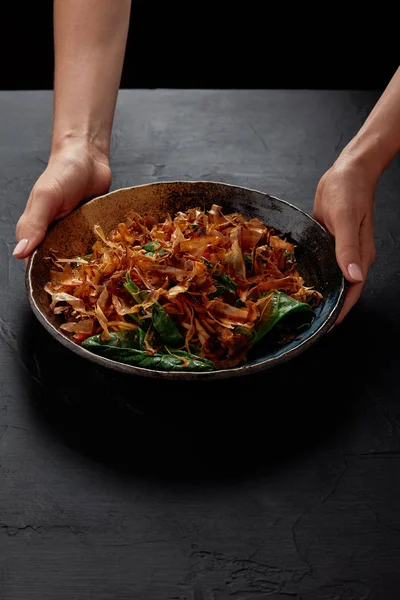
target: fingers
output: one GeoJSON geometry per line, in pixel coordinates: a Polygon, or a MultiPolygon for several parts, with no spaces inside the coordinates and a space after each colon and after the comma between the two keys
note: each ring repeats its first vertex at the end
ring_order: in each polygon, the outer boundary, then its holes
{"type": "Polygon", "coordinates": [[[24,212],[18,222],[16,229],[16,235],[18,242],[13,252],[14,257],[21,259],[27,258],[43,239],[46,233],[48,227],[59,211],[60,207],[59,197],[49,188],[38,188],[33,190],[24,212]]]}
{"type": "Polygon", "coordinates": [[[357,284],[352,284],[347,292],[345,301],[341,311],[334,325],[335,326],[339,325],[344,319],[359,299],[362,292],[363,287],[364,283],[359,283],[357,284]]]}
{"type": "Polygon", "coordinates": [[[360,298],[368,271],[375,259],[376,253],[374,241],[373,222],[373,215],[368,213],[362,223],[358,237],[359,241],[361,264],[364,280],[363,282],[357,283],[351,285],[346,296],[345,302],[335,325],[340,324],[360,298]]]}
{"type": "Polygon", "coordinates": [[[336,255],[338,264],[347,280],[351,283],[359,283],[365,280],[362,265],[360,241],[360,220],[355,209],[350,206],[345,206],[336,208],[334,219],[334,229],[333,233],[336,241],[336,255]]]}

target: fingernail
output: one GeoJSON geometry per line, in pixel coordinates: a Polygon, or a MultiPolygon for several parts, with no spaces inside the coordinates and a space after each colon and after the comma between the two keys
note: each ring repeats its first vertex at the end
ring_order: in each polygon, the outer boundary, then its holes
{"type": "Polygon", "coordinates": [[[354,263],[352,263],[348,265],[348,272],[350,276],[353,280],[361,282],[364,279],[360,266],[354,263]]]}
{"type": "Polygon", "coordinates": [[[22,238],[17,244],[13,252],[13,256],[17,256],[23,253],[26,249],[29,243],[29,240],[25,238],[22,238]]]}

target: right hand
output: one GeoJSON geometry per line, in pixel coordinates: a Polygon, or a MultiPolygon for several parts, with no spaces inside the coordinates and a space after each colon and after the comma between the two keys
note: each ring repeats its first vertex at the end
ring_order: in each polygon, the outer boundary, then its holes
{"type": "Polygon", "coordinates": [[[377,177],[371,177],[372,169],[368,169],[352,163],[344,157],[340,157],[330,169],[322,177],[317,188],[314,204],[314,217],[327,228],[335,238],[335,244],[337,261],[345,277],[351,284],[348,291],[343,308],[335,324],[339,324],[359,299],[370,267],[375,259],[374,226],[373,202],[377,177]]]}
{"type": "Polygon", "coordinates": [[[16,229],[16,237],[18,242],[13,253],[16,258],[22,259],[27,258],[44,238],[49,225],[55,220],[63,218],[75,208],[81,201],[108,193],[111,183],[111,171],[109,165],[108,157],[100,153],[96,153],[88,149],[87,145],[79,141],[75,140],[65,144],[59,149],[51,154],[47,168],[39,178],[33,188],[30,195],[24,211],[18,222],[16,229]]]}

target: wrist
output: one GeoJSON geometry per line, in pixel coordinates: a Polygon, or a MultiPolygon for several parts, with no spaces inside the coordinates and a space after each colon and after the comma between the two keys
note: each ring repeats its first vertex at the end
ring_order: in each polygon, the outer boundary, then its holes
{"type": "Polygon", "coordinates": [[[385,140],[380,134],[371,132],[363,132],[361,131],[350,141],[339,156],[338,160],[361,172],[369,181],[375,185],[381,175],[393,158],[397,151],[388,148],[385,140]]]}
{"type": "Polygon", "coordinates": [[[51,151],[51,156],[73,152],[84,153],[90,156],[97,161],[109,165],[110,143],[110,134],[101,135],[92,132],[67,129],[60,132],[54,129],[52,138],[51,151]]]}

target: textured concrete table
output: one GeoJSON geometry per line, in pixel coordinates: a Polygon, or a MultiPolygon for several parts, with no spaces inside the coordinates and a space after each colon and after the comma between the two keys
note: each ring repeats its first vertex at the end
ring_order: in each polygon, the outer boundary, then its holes
{"type": "MultiPolygon", "coordinates": [[[[31,314],[24,291],[24,266],[11,258],[15,225],[33,184],[48,160],[52,98],[50,92],[0,93],[0,594],[2,600],[252,600],[398,600],[400,593],[400,441],[399,370],[400,170],[397,158],[379,182],[376,200],[376,240],[378,256],[362,298],[346,322],[293,362],[259,376],[198,386],[157,383],[135,378],[120,378],[81,362],[49,337],[31,314]]],[[[376,93],[312,91],[155,91],[121,91],[113,135],[113,188],[172,179],[207,179],[239,184],[270,192],[311,212],[316,183],[365,118],[376,99],[376,93]]]]}

